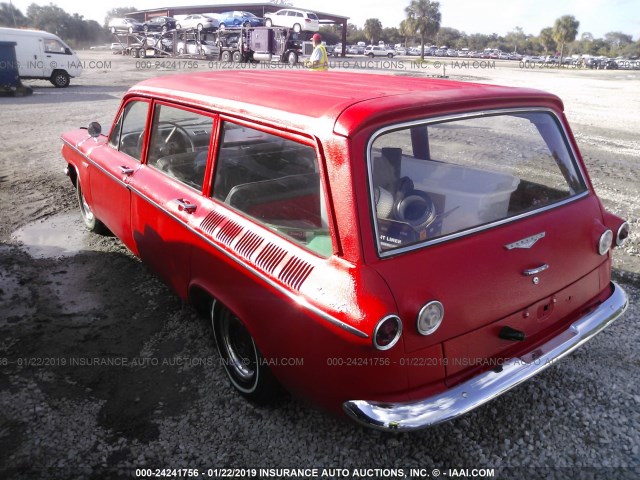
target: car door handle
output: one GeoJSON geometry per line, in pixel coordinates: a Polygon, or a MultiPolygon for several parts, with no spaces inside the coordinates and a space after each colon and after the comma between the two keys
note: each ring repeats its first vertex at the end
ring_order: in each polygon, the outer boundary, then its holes
{"type": "Polygon", "coordinates": [[[120,166],[119,168],[121,172],[122,173],[126,175],[130,175],[134,173],[135,170],[131,168],[124,166],[120,166]]]}
{"type": "Polygon", "coordinates": [[[188,213],[192,213],[196,211],[198,205],[190,203],[186,200],[182,199],[176,199],[175,201],[178,205],[178,207],[180,211],[184,211],[188,213]]]}
{"type": "Polygon", "coordinates": [[[545,264],[541,266],[533,269],[530,269],[523,271],[523,275],[526,276],[533,276],[538,274],[550,268],[548,264],[545,264]]]}

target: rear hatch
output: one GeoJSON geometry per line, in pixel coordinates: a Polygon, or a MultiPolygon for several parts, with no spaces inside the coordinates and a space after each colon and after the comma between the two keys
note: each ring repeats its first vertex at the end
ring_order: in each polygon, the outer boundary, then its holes
{"type": "Polygon", "coordinates": [[[598,199],[590,191],[558,117],[551,111],[540,109],[495,112],[474,116],[461,116],[385,129],[373,139],[368,158],[375,233],[380,259],[374,266],[393,291],[404,326],[405,350],[411,354],[440,343],[448,377],[479,367],[491,366],[491,360],[520,354],[543,337],[564,326],[573,313],[603,290],[597,268],[607,259],[597,253],[597,240],[604,231],[598,199]],[[422,307],[430,301],[440,301],[444,308],[443,322],[433,334],[419,335],[415,321],[422,307]],[[524,341],[501,339],[500,333],[505,326],[524,336],[524,341]]]}

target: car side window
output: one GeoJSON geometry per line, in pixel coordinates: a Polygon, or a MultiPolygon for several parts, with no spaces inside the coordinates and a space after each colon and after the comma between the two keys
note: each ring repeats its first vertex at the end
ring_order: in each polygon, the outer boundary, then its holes
{"type": "Polygon", "coordinates": [[[147,158],[147,164],[164,172],[179,181],[199,190],[202,189],[207,162],[213,123],[213,118],[202,114],[165,105],[155,105],[147,158]]]}
{"type": "Polygon", "coordinates": [[[109,140],[109,145],[137,160],[140,161],[148,110],[148,103],[143,101],[133,101],[126,105],[118,121],[112,130],[109,140]]]}
{"type": "Polygon", "coordinates": [[[229,122],[224,122],[222,129],[212,197],[251,217],[271,229],[323,256],[330,256],[333,252],[327,217],[326,205],[318,167],[317,157],[314,148],[294,141],[229,122]]]}

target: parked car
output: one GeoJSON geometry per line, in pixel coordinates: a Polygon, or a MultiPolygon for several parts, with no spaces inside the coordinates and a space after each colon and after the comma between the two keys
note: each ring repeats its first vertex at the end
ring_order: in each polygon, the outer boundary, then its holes
{"type": "Polygon", "coordinates": [[[363,54],[371,58],[378,57],[386,57],[391,58],[395,55],[395,51],[383,45],[368,45],[365,49],[363,54]]]}
{"type": "MultiPolygon", "coordinates": [[[[597,196],[565,116],[562,101],[552,94],[526,89],[386,75],[326,72],[309,81],[309,72],[247,70],[239,87],[236,72],[222,71],[163,76],[138,83],[125,94],[110,131],[103,134],[98,123],[62,134],[62,153],[85,227],[93,231],[110,231],[182,297],[210,319],[221,362],[232,385],[244,398],[266,403],[282,387],[372,428],[396,431],[413,430],[453,419],[491,400],[532,377],[595,336],[623,313],[628,303],[624,291],[611,280],[612,250],[627,240],[630,224],[606,210],[597,196]]],[[[534,399],[519,407],[524,419],[543,408],[545,399],[534,399]]]]}
{"type": "Polygon", "coordinates": [[[197,42],[194,40],[187,40],[186,42],[183,40],[177,42],[176,47],[176,52],[181,55],[183,54],[196,55],[213,55],[219,52],[219,48],[215,44],[205,41],[201,42],[197,42]]]}
{"type": "Polygon", "coordinates": [[[349,46],[347,50],[347,53],[355,55],[360,54],[360,48],[356,45],[351,45],[353,46],[349,46]]]}
{"type": "Polygon", "coordinates": [[[158,49],[167,52],[171,52],[173,49],[173,43],[172,39],[165,35],[164,36],[160,33],[153,34],[149,34],[146,38],[146,43],[147,47],[158,49]]]}
{"type": "Polygon", "coordinates": [[[406,56],[408,52],[406,48],[402,47],[399,47],[395,49],[395,51],[396,55],[405,56],[406,56]]]}
{"type": "Polygon", "coordinates": [[[293,29],[296,33],[303,31],[317,32],[319,29],[319,20],[315,13],[296,9],[283,9],[273,13],[266,13],[264,19],[266,27],[276,26],[289,28],[293,29]]]}
{"type": "Polygon", "coordinates": [[[136,20],[131,18],[113,18],[108,22],[108,27],[111,33],[116,33],[123,32],[130,33],[142,32],[144,29],[144,25],[136,20]]]}
{"type": "Polygon", "coordinates": [[[230,11],[219,14],[220,28],[221,29],[237,27],[249,27],[264,26],[264,20],[249,12],[243,11],[230,11]]]}
{"type": "Polygon", "coordinates": [[[152,31],[165,33],[167,31],[175,29],[177,23],[175,19],[171,17],[161,16],[152,18],[143,24],[144,32],[152,31]]]}
{"type": "Polygon", "coordinates": [[[194,15],[189,15],[182,19],[176,21],[176,29],[196,29],[199,31],[207,31],[214,30],[218,28],[220,23],[218,19],[209,16],[198,14],[192,14],[194,15]]]}
{"type": "Polygon", "coordinates": [[[523,56],[521,60],[524,63],[539,63],[544,62],[545,58],[543,57],[526,55],[528,56],[523,56]]]}

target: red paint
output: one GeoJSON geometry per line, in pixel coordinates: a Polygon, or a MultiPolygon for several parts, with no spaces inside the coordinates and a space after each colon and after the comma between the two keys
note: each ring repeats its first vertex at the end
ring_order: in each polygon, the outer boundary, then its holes
{"type": "MultiPolygon", "coordinates": [[[[63,134],[65,160],[79,175],[86,198],[97,216],[186,300],[194,286],[207,292],[243,319],[265,358],[304,358],[304,366],[272,368],[279,380],[290,390],[337,411],[344,400],[408,400],[439,392],[478,369],[451,366],[451,358],[490,358],[523,353],[604,297],[611,271],[609,255],[597,255],[596,242],[606,227],[616,232],[623,220],[604,211],[589,181],[587,196],[563,206],[457,239],[383,259],[378,256],[372,225],[366,155],[367,144],[374,131],[391,124],[455,113],[512,108],[538,107],[552,110],[564,124],[582,170],[586,170],[562,112],[562,102],[553,95],[532,90],[446,81],[344,73],[236,71],[158,77],[133,86],[122,102],[143,98],[169,105],[181,105],[213,117],[214,127],[202,191],[197,191],[144,164],[152,113],[147,121],[142,164],[107,145],[105,136],[89,140],[85,129],[63,134]],[[216,163],[220,123],[227,119],[314,147],[317,154],[334,254],[325,259],[210,197],[216,163]],[[402,318],[404,331],[399,343],[388,351],[374,350],[371,339],[378,320],[393,313],[402,318]],[[446,309],[443,324],[432,336],[419,336],[415,324],[419,309],[430,300],[440,300],[446,309]],[[496,337],[503,324],[524,330],[529,340],[514,345],[496,337]],[[544,231],[547,236],[530,250],[505,250],[504,245],[544,231]],[[537,286],[521,272],[542,263],[551,265],[537,286]],[[325,319],[320,312],[369,336],[364,339],[325,319]],[[176,198],[197,206],[193,213],[179,208],[176,198]],[[130,166],[135,172],[125,177],[118,171],[119,166],[130,166]],[[555,297],[559,301],[547,315],[544,307],[555,297]]],[[[257,218],[279,205],[275,203],[253,209],[257,218]]],[[[307,198],[296,206],[313,210],[307,198]]]]}

